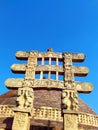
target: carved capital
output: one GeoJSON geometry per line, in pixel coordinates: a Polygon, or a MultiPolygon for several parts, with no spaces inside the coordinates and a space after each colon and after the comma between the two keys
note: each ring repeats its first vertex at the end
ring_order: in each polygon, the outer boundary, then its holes
{"type": "Polygon", "coordinates": [[[19,88],[18,90],[18,94],[16,102],[17,103],[16,110],[17,111],[26,111],[24,112],[28,111],[26,112],[31,112],[33,107],[34,95],[33,89],[31,88],[25,87],[23,88],[19,88]]]}
{"type": "Polygon", "coordinates": [[[66,113],[67,110],[67,112],[70,111],[68,112],[73,111],[78,111],[78,99],[77,92],[74,90],[63,90],[62,93],[61,97],[62,95],[62,108],[64,113],[66,113]]]}

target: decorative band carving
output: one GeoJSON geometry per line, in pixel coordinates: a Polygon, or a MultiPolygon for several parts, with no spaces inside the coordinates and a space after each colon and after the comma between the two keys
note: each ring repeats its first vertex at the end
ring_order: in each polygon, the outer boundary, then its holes
{"type": "MultiPolygon", "coordinates": [[[[51,120],[56,121],[61,121],[61,122],[63,121],[63,117],[61,115],[61,109],[54,108],[48,107],[39,107],[41,108],[32,109],[34,110],[32,115],[34,116],[30,117],[34,119],[51,120]]],[[[87,125],[91,126],[98,127],[98,116],[91,114],[83,113],[79,113],[78,116],[78,123],[80,124],[87,125]]],[[[12,106],[2,105],[0,107],[0,117],[13,117],[14,115],[14,113],[13,108],[16,106],[12,106]]]]}
{"type": "MultiPolygon", "coordinates": [[[[58,81],[54,80],[42,79],[36,80],[38,79],[33,80],[31,79],[27,81],[30,82],[32,86],[32,88],[51,88],[62,89],[60,90],[65,89],[64,86],[64,81],[58,81]]],[[[10,89],[14,89],[22,87],[22,82],[23,84],[24,80],[23,78],[10,78],[6,80],[5,83],[6,87],[10,89]]],[[[74,82],[77,90],[79,93],[90,93],[93,89],[93,88],[92,84],[91,84],[87,82],[74,82]]]]}
{"type": "MultiPolygon", "coordinates": [[[[36,53],[36,55],[38,58],[45,57],[58,58],[63,58],[63,53],[59,53],[51,52],[47,51],[49,52],[40,53],[36,53]]],[[[75,62],[81,62],[85,59],[85,55],[81,53],[70,53],[72,56],[72,60],[75,62]]],[[[33,52],[27,52],[19,51],[16,53],[16,57],[19,59],[28,59],[28,58],[30,54],[31,53],[33,52]]]]}
{"type": "Polygon", "coordinates": [[[83,124],[93,126],[98,127],[98,116],[90,114],[84,113],[79,113],[78,120],[79,124],[83,124]]]}
{"type": "Polygon", "coordinates": [[[2,105],[0,105],[0,117],[10,117],[14,116],[14,111],[12,110],[15,106],[2,105]]]}

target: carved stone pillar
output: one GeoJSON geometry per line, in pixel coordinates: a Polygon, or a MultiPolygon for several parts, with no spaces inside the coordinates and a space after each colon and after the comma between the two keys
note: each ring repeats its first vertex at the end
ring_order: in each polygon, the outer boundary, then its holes
{"type": "Polygon", "coordinates": [[[64,120],[64,130],[78,130],[78,126],[77,123],[78,123],[77,119],[77,115],[74,113],[68,113],[64,114],[64,118],[63,116],[64,120]]]}
{"type": "Polygon", "coordinates": [[[77,113],[78,109],[78,105],[77,92],[76,87],[74,81],[74,73],[72,67],[72,54],[70,53],[64,53],[63,57],[64,55],[64,87],[65,87],[63,91],[62,89],[62,108],[63,118],[64,130],[78,130],[78,120],[77,122],[78,115],[77,113]]]}
{"type": "Polygon", "coordinates": [[[78,130],[78,119],[77,121],[78,117],[78,97],[77,99],[78,95],[77,97],[77,91],[72,89],[73,90],[69,89],[71,90],[62,90],[62,108],[63,118],[64,130],[78,130]]]}
{"type": "Polygon", "coordinates": [[[15,114],[13,123],[12,128],[12,130],[29,130],[30,126],[30,116],[32,113],[33,107],[34,93],[33,91],[31,79],[35,79],[35,69],[37,65],[37,54],[39,54],[35,51],[31,51],[28,58],[28,61],[25,74],[25,78],[22,83],[22,87],[18,89],[18,94],[16,102],[17,102],[16,108],[14,110],[15,114]]]}
{"type": "Polygon", "coordinates": [[[78,117],[78,105],[77,92],[74,90],[63,90],[62,93],[62,108],[63,116],[64,130],[78,130],[78,119],[77,121],[78,117]]]}
{"type": "Polygon", "coordinates": [[[33,106],[34,94],[33,89],[31,87],[32,84],[27,79],[23,81],[22,88],[20,88],[18,89],[18,93],[16,102],[17,102],[16,108],[14,108],[14,112],[15,112],[12,128],[12,130],[29,130],[30,128],[30,115],[32,115],[33,106]]]}
{"type": "Polygon", "coordinates": [[[37,57],[38,53],[35,51],[31,51],[29,57],[28,58],[28,62],[26,70],[25,78],[28,79],[35,79],[35,69],[37,65],[37,57]]]}
{"type": "Polygon", "coordinates": [[[29,130],[30,126],[30,119],[28,113],[22,112],[15,112],[14,120],[13,121],[12,130],[29,130]]]}

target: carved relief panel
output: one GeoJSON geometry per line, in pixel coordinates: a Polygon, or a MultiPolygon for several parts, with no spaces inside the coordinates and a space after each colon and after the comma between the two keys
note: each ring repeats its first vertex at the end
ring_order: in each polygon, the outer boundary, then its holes
{"type": "Polygon", "coordinates": [[[62,106],[63,110],[72,111],[72,110],[77,111],[78,109],[78,101],[77,92],[73,90],[62,90],[62,106]]]}
{"type": "Polygon", "coordinates": [[[12,130],[22,130],[20,129],[25,130],[29,130],[30,124],[30,120],[28,116],[28,113],[16,112],[14,118],[13,125],[12,126],[12,130]]]}

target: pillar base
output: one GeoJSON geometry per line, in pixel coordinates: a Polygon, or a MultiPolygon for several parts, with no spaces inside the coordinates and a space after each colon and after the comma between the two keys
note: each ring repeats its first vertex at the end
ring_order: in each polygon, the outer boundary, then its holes
{"type": "Polygon", "coordinates": [[[78,120],[77,117],[78,119],[78,114],[72,113],[68,114],[70,113],[66,113],[65,115],[65,112],[63,117],[64,119],[63,123],[64,121],[64,130],[78,130],[78,120]]]}
{"type": "Polygon", "coordinates": [[[15,112],[14,120],[13,121],[12,130],[29,130],[30,128],[30,121],[29,114],[28,113],[20,112],[15,112]]]}

